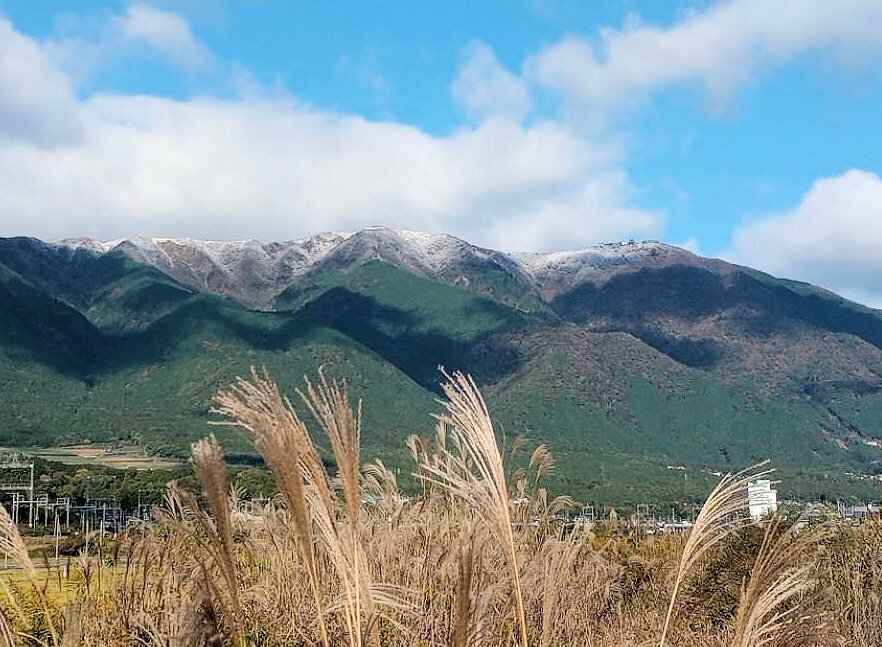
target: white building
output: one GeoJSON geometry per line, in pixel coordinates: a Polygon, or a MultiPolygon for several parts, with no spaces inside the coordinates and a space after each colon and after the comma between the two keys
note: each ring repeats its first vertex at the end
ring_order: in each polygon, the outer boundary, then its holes
{"type": "Polygon", "coordinates": [[[753,519],[758,519],[773,513],[777,510],[777,490],[772,489],[772,481],[765,479],[759,479],[748,484],[748,493],[749,513],[753,519]]]}

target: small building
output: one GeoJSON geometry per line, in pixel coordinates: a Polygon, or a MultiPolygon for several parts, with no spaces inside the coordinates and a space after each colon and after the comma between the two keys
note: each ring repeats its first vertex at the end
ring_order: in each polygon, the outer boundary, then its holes
{"type": "Polygon", "coordinates": [[[878,514],[879,510],[878,506],[871,504],[866,505],[854,505],[845,507],[841,515],[847,519],[856,519],[861,520],[872,516],[878,514]]]}
{"type": "Polygon", "coordinates": [[[684,534],[690,532],[694,525],[693,522],[686,520],[679,520],[664,523],[662,526],[662,532],[670,534],[684,534]]]}
{"type": "Polygon", "coordinates": [[[750,516],[755,520],[773,513],[777,510],[777,490],[772,489],[772,481],[765,479],[759,479],[748,484],[748,500],[750,516]]]}

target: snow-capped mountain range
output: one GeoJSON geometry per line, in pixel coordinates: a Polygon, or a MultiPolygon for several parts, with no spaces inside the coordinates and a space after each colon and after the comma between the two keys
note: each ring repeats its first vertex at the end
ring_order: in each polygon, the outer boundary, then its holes
{"type": "Polygon", "coordinates": [[[381,227],[372,227],[355,232],[327,232],[287,242],[264,242],[249,240],[225,242],[196,240],[184,238],[132,238],[103,241],[87,238],[58,240],[48,243],[57,248],[96,254],[123,253],[134,261],[151,265],[185,285],[230,298],[252,307],[268,308],[279,293],[302,277],[321,271],[347,268],[375,258],[422,276],[454,285],[468,285],[475,270],[483,268],[503,273],[519,284],[531,286],[546,298],[587,280],[602,281],[619,271],[639,265],[695,264],[711,262],[679,248],[655,241],[611,243],[577,250],[548,253],[505,253],[476,246],[456,237],[381,227]]]}
{"type": "MultiPolygon", "coordinates": [[[[186,453],[189,443],[205,434],[206,412],[216,390],[253,366],[264,366],[291,385],[320,364],[335,368],[373,408],[366,438],[393,457],[409,434],[423,433],[438,396],[439,366],[468,372],[478,381],[502,429],[530,433],[571,462],[587,496],[596,491],[597,464],[621,465],[621,483],[652,489],[642,476],[671,463],[731,467],[771,455],[806,482],[825,482],[834,470],[876,475],[882,462],[882,314],[807,284],[783,279],[653,241],[612,243],[569,252],[505,253],[476,246],[456,237],[374,227],[354,233],[327,233],[288,242],[213,242],[164,238],[134,238],[102,242],[86,239],[45,242],[28,237],[0,238],[0,376],[10,406],[0,408],[0,441],[11,444],[130,440],[149,447],[186,453]]],[[[227,437],[237,451],[249,451],[243,438],[227,437]]]]}

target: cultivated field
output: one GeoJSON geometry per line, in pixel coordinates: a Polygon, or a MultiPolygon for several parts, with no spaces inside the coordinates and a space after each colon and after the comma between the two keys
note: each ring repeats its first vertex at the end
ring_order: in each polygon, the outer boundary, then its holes
{"type": "Polygon", "coordinates": [[[249,431],[276,477],[280,497],[264,506],[251,505],[229,492],[221,449],[212,436],[193,445],[194,466],[203,490],[197,495],[172,484],[156,524],[134,528],[114,542],[94,545],[67,567],[38,572],[9,516],[0,511],[0,547],[24,567],[0,594],[0,640],[18,644],[131,645],[513,646],[726,645],[882,645],[882,522],[797,527],[781,517],[752,525],[745,516],[747,480],[763,473],[763,465],[724,478],[708,498],[690,535],[648,536],[613,519],[574,527],[562,519],[574,502],[565,497],[549,498],[541,483],[555,464],[545,448],[512,447],[500,453],[482,397],[467,376],[453,375],[446,386],[446,409],[431,440],[412,438],[409,443],[422,492],[409,499],[400,494],[394,473],[379,462],[360,465],[360,410],[349,406],[344,385],[322,378],[299,395],[318,427],[309,431],[269,377],[255,373],[217,396],[216,412],[249,431]],[[338,468],[328,474],[311,435],[321,433],[331,447],[338,468]]]}
{"type": "Polygon", "coordinates": [[[115,446],[100,444],[83,444],[75,445],[25,449],[17,448],[0,447],[0,452],[19,453],[36,456],[47,460],[72,465],[99,465],[119,469],[134,469],[138,470],[159,469],[173,469],[181,466],[183,462],[172,458],[153,456],[146,454],[142,448],[134,446],[115,446]]]}

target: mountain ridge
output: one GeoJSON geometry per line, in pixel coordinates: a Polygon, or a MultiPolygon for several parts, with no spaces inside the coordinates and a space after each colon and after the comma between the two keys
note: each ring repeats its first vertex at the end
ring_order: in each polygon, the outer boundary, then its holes
{"type": "MultiPolygon", "coordinates": [[[[254,365],[269,367],[288,391],[321,363],[350,380],[355,394],[367,402],[365,441],[367,454],[405,460],[404,438],[411,433],[427,433],[439,385],[438,365],[474,374],[503,433],[525,433],[548,444],[559,460],[558,487],[582,497],[683,497],[702,485],[702,470],[730,470],[771,455],[795,488],[830,494],[866,491],[882,471],[882,316],[820,288],[775,277],[655,241],[613,243],[576,251],[545,254],[503,254],[448,236],[375,228],[346,234],[332,233],[285,243],[187,241],[180,239],[44,242],[26,238],[0,239],[0,297],[7,306],[0,321],[0,388],[5,388],[12,406],[0,413],[0,441],[12,444],[71,442],[89,440],[138,442],[152,450],[181,455],[191,441],[205,434],[212,393],[254,365]],[[697,472],[685,489],[664,467],[683,464],[697,472]]],[[[249,452],[246,439],[234,434],[222,438],[231,451],[249,452]]]]}
{"type": "Polygon", "coordinates": [[[272,309],[272,300],[294,281],[308,274],[343,267],[374,258],[452,285],[469,285],[468,275],[458,270],[467,262],[494,264],[517,279],[536,288],[547,299],[587,279],[603,280],[632,267],[637,260],[643,265],[695,265],[712,264],[719,268],[738,268],[722,260],[703,257],[681,248],[654,240],[612,242],[576,249],[543,253],[531,252],[507,253],[475,245],[455,236],[376,226],[353,232],[325,232],[289,241],[263,242],[252,239],[236,241],[214,241],[185,238],[152,238],[138,237],[101,241],[92,238],[62,239],[45,243],[62,249],[85,250],[99,255],[121,252],[138,262],[148,263],[190,287],[212,292],[250,306],[272,309]],[[266,283],[257,285],[249,275],[260,274],[266,283]],[[232,281],[223,281],[216,276],[218,270],[231,277],[232,281]],[[259,298],[245,294],[245,289],[258,289],[259,298]]]}

